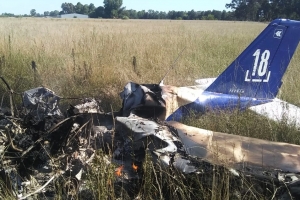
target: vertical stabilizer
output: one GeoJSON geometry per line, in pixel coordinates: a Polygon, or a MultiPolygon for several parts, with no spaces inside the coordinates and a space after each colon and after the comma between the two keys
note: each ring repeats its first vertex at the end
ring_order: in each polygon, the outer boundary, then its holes
{"type": "Polygon", "coordinates": [[[281,81],[283,76],[298,45],[300,36],[300,22],[291,20],[278,19],[271,22],[261,33],[233,62],[205,91],[211,92],[229,94],[257,98],[264,98],[273,99],[277,94],[282,82],[281,81]]]}

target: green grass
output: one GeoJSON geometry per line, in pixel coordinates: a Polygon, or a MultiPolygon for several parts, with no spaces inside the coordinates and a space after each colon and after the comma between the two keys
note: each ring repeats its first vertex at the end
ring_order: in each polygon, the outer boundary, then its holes
{"type": "MultiPolygon", "coordinates": [[[[181,50],[186,48],[176,63],[174,68],[165,80],[165,84],[180,86],[194,85],[194,79],[214,77],[218,76],[268,24],[252,22],[194,21],[145,20],[62,19],[0,18],[0,73],[9,83],[14,90],[19,92],[42,85],[47,87],[63,97],[95,97],[100,98],[106,111],[117,110],[122,106],[119,94],[127,82],[132,81],[139,83],[158,83],[174,61],[181,50]],[[36,74],[31,67],[32,60],[38,65],[36,74]],[[133,65],[133,57],[136,57],[136,70],[133,65]]],[[[210,180],[204,180],[200,177],[189,177],[173,171],[165,171],[145,161],[144,166],[145,173],[140,191],[137,192],[142,199],[217,199],[224,198],[231,199],[233,192],[228,185],[231,178],[222,168],[210,180]]],[[[212,113],[200,116],[193,116],[183,121],[187,124],[211,130],[276,141],[300,144],[300,134],[296,127],[288,127],[284,121],[278,124],[247,111],[243,113],[236,112],[212,113]]],[[[96,159],[95,163],[101,166],[96,170],[91,171],[88,179],[93,192],[91,195],[96,199],[115,199],[113,168],[99,164],[103,161],[96,159]]],[[[299,50],[297,50],[284,78],[282,87],[278,97],[300,107],[300,89],[298,64],[300,60],[299,50]]],[[[257,198],[262,199],[269,197],[255,193],[255,196],[247,195],[245,199],[257,198]]],[[[6,89],[2,83],[0,90],[2,94],[6,89]]],[[[124,192],[123,199],[128,198],[124,192]]],[[[63,104],[70,103],[64,100],[63,104]]],[[[251,183],[247,187],[252,188],[251,183]]]]}

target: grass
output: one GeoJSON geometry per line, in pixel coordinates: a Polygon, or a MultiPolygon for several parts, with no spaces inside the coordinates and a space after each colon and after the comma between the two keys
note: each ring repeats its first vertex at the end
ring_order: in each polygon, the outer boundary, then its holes
{"type": "Polygon", "coordinates": [[[6,77],[18,92],[31,87],[42,85],[50,88],[60,95],[68,97],[99,96],[113,100],[114,107],[121,106],[118,95],[127,81],[134,81],[140,83],[158,83],[161,79],[182,49],[186,48],[176,64],[176,68],[167,78],[166,83],[173,85],[187,85],[194,84],[195,79],[214,76],[218,75],[249,43],[265,26],[265,24],[253,23],[245,23],[193,21],[159,21],[127,20],[84,20],[72,19],[68,20],[58,19],[32,19],[28,18],[10,19],[5,18],[0,20],[0,55],[4,61],[1,65],[2,75],[6,77]],[[31,67],[31,61],[36,61],[39,79],[35,81],[31,67]],[[133,69],[133,57],[136,57],[136,74],[133,69]]]}
{"type": "Polygon", "coordinates": [[[299,128],[294,125],[288,125],[286,121],[283,120],[279,123],[258,115],[252,111],[248,110],[243,112],[236,111],[232,112],[221,112],[215,113],[211,112],[204,115],[199,116],[195,115],[190,118],[185,118],[182,123],[188,124],[192,126],[199,127],[210,130],[213,130],[218,132],[222,132],[249,137],[257,138],[277,142],[282,142],[291,143],[295,144],[300,145],[300,133],[299,128]]]}
{"type": "MultiPolygon", "coordinates": [[[[118,94],[127,82],[132,81],[139,83],[158,83],[181,51],[186,48],[176,63],[174,68],[165,80],[165,84],[180,86],[194,85],[194,79],[213,77],[219,75],[267,25],[266,23],[247,22],[199,21],[141,20],[64,19],[0,18],[0,73],[9,83],[14,90],[19,92],[42,85],[51,89],[63,97],[94,97],[102,99],[105,111],[118,110],[122,104],[118,94]],[[33,70],[31,64],[33,60],[36,64],[37,72],[33,70]]],[[[141,189],[138,193],[141,199],[220,199],[220,196],[232,200],[234,191],[228,188],[230,176],[222,168],[210,180],[204,180],[200,177],[185,177],[179,173],[172,171],[163,171],[158,167],[145,162],[144,167],[145,172],[141,189]]],[[[287,126],[284,122],[278,124],[247,111],[243,113],[234,112],[230,113],[211,113],[207,115],[193,117],[184,121],[187,124],[216,131],[225,132],[275,141],[279,141],[300,144],[300,135],[297,128],[287,126]]],[[[283,84],[278,97],[300,107],[300,90],[298,65],[300,58],[299,50],[297,50],[283,80],[283,84]]],[[[115,178],[111,169],[103,167],[91,172],[90,181],[93,192],[92,196],[96,199],[115,199],[113,182],[115,178]]],[[[244,199],[258,198],[263,199],[268,197],[253,192],[244,199]]],[[[0,91],[4,92],[5,86],[0,84],[0,91]]],[[[251,183],[247,187],[252,188],[251,183]]]]}

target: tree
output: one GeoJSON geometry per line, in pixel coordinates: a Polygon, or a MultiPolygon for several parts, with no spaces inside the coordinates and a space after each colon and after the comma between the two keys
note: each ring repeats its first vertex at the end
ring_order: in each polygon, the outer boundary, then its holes
{"type": "Polygon", "coordinates": [[[74,9],[75,11],[75,13],[82,14],[87,14],[91,13],[89,11],[89,5],[86,4],[84,5],[79,2],[75,5],[74,9]]]}
{"type": "Polygon", "coordinates": [[[1,16],[8,17],[13,17],[16,16],[12,13],[2,13],[1,16]]]}
{"type": "Polygon", "coordinates": [[[59,15],[59,11],[57,10],[52,11],[50,12],[50,16],[55,17],[59,15]]]}
{"type": "Polygon", "coordinates": [[[44,11],[44,16],[49,16],[50,14],[50,12],[48,11],[44,11]]]}
{"type": "Polygon", "coordinates": [[[30,15],[33,16],[37,15],[36,14],[36,10],[35,9],[31,9],[30,11],[30,15]]]}
{"type": "Polygon", "coordinates": [[[167,13],[165,12],[161,12],[163,11],[159,12],[159,19],[167,19],[167,13]]]}
{"type": "Polygon", "coordinates": [[[231,3],[227,4],[226,3],[226,8],[230,8],[233,10],[234,10],[235,15],[238,20],[255,20],[256,17],[255,17],[258,10],[257,6],[256,5],[257,0],[232,0],[231,3]]]}
{"type": "Polygon", "coordinates": [[[260,9],[259,10],[259,20],[263,21],[267,20],[265,21],[270,21],[272,18],[272,10],[271,6],[269,2],[269,0],[262,0],[260,9]]]}
{"type": "Polygon", "coordinates": [[[208,14],[206,18],[206,20],[214,20],[215,18],[213,14],[208,14]]]}
{"type": "Polygon", "coordinates": [[[94,12],[96,8],[94,4],[92,3],[88,6],[89,10],[89,14],[90,13],[94,12]]]}
{"type": "Polygon", "coordinates": [[[226,20],[227,14],[225,10],[223,10],[221,16],[221,20],[226,20]]]}
{"type": "Polygon", "coordinates": [[[145,19],[145,10],[141,10],[143,11],[138,11],[137,14],[137,18],[140,19],[145,19]]]}
{"type": "Polygon", "coordinates": [[[70,14],[75,12],[75,6],[71,3],[62,3],[61,7],[62,9],[61,13],[64,14],[70,14]]]}
{"type": "Polygon", "coordinates": [[[239,20],[263,21],[269,21],[276,18],[282,18],[299,19],[300,15],[300,0],[231,0],[232,3],[226,4],[226,8],[231,8],[234,13],[234,17],[239,20]]]}
{"type": "Polygon", "coordinates": [[[189,11],[188,12],[188,19],[191,20],[195,20],[197,17],[197,13],[193,10],[189,11]]]}
{"type": "Polygon", "coordinates": [[[89,5],[85,4],[86,5],[83,5],[81,12],[81,14],[86,14],[86,15],[90,13],[89,10],[89,5]]]}
{"type": "Polygon", "coordinates": [[[125,19],[129,19],[130,17],[130,11],[128,10],[123,10],[121,14],[119,16],[120,18],[125,19]]]}
{"type": "Polygon", "coordinates": [[[212,13],[212,14],[214,18],[214,19],[221,20],[222,16],[222,12],[217,10],[213,10],[212,13]]]}
{"type": "Polygon", "coordinates": [[[177,18],[177,14],[176,11],[172,10],[173,11],[169,11],[168,14],[167,14],[169,19],[176,19],[177,18]]]}
{"type": "Polygon", "coordinates": [[[89,14],[89,17],[92,18],[103,18],[105,14],[105,12],[104,7],[100,6],[99,7],[94,10],[94,11],[89,14]]]}
{"type": "Polygon", "coordinates": [[[131,19],[137,19],[138,18],[137,11],[132,9],[131,10],[127,10],[129,15],[128,17],[131,19]]]}
{"type": "Polygon", "coordinates": [[[83,6],[79,1],[75,6],[75,13],[82,14],[84,13],[82,13],[83,7],[83,6]]]}
{"type": "Polygon", "coordinates": [[[123,1],[121,0],[104,0],[103,5],[104,3],[105,17],[110,18],[118,18],[118,13],[119,15],[120,10],[124,10],[124,8],[121,8],[123,1]]]}

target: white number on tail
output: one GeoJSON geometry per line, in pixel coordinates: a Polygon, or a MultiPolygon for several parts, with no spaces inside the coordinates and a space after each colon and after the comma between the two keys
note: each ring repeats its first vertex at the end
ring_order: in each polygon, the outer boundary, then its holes
{"type": "Polygon", "coordinates": [[[269,71],[267,75],[264,79],[258,78],[251,78],[256,76],[256,74],[260,77],[262,77],[266,75],[268,67],[270,55],[270,51],[269,50],[265,50],[261,55],[261,49],[257,49],[253,55],[255,57],[254,62],[252,73],[252,77],[249,77],[248,79],[249,71],[248,69],[246,72],[245,81],[248,82],[268,82],[269,80],[270,74],[271,72],[269,71]]]}

